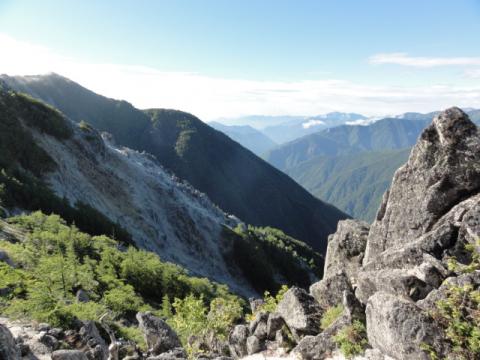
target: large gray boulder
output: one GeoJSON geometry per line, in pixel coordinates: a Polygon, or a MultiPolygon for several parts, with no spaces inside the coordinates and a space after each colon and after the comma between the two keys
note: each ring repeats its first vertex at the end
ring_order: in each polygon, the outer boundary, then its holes
{"type": "Polygon", "coordinates": [[[51,356],[52,360],[88,360],[88,359],[85,353],[81,351],[77,350],[58,350],[53,352],[51,356]]]}
{"type": "Polygon", "coordinates": [[[12,334],[8,328],[0,323],[0,359],[5,360],[20,360],[20,352],[16,345],[12,334]]]}
{"type": "Polygon", "coordinates": [[[87,356],[92,359],[97,360],[106,360],[108,357],[108,347],[105,341],[101,336],[96,326],[94,321],[84,321],[83,325],[80,329],[79,334],[81,337],[83,342],[87,344],[88,347],[87,356]]]}
{"type": "Polygon", "coordinates": [[[320,329],[320,323],[323,311],[315,299],[304,290],[296,287],[292,287],[285,293],[283,298],[277,306],[277,312],[282,316],[294,337],[298,340],[305,335],[314,335],[319,333],[320,329]]]}
{"type": "Polygon", "coordinates": [[[395,173],[391,188],[385,195],[375,221],[370,228],[364,260],[364,264],[374,260],[380,254],[388,248],[400,248],[430,231],[439,220],[443,216],[454,206],[464,199],[475,195],[480,190],[480,139],[477,127],[460,108],[450,108],[437,115],[430,126],[425,129],[411,153],[408,162],[395,173]]]}
{"type": "Polygon", "coordinates": [[[324,268],[324,278],[330,277],[335,275],[342,271],[346,274],[347,278],[353,283],[355,283],[356,275],[362,264],[369,231],[369,225],[362,221],[348,219],[338,222],[337,230],[334,234],[329,236],[326,256],[324,268]]]}
{"type": "Polygon", "coordinates": [[[233,357],[238,359],[247,356],[247,339],[250,335],[249,328],[245,325],[240,325],[236,325],[229,335],[229,345],[230,351],[233,357]]]}
{"type": "Polygon", "coordinates": [[[156,356],[182,346],[177,335],[166,322],[150,313],[139,312],[136,316],[139,323],[139,327],[143,333],[148,347],[151,354],[156,356]]]}
{"type": "Polygon", "coordinates": [[[364,304],[366,304],[369,298],[378,291],[382,291],[401,296],[410,298],[415,301],[425,298],[427,295],[433,288],[417,277],[414,270],[392,269],[384,269],[377,271],[367,271],[359,273],[358,286],[355,293],[358,300],[364,304]]]}
{"type": "Polygon", "coordinates": [[[443,336],[442,332],[436,325],[432,318],[424,311],[413,302],[402,297],[383,292],[378,292],[369,298],[366,309],[366,320],[368,340],[371,346],[396,359],[401,360],[415,360],[417,359],[428,360],[429,356],[425,352],[421,350],[421,346],[425,344],[432,346],[439,354],[443,354],[443,336]]]}
{"type": "Polygon", "coordinates": [[[342,302],[343,296],[344,291],[353,292],[353,290],[349,280],[346,274],[342,269],[338,273],[328,276],[323,279],[322,280],[311,285],[309,290],[311,295],[312,295],[321,307],[325,310],[330,307],[338,305],[342,302]]]}

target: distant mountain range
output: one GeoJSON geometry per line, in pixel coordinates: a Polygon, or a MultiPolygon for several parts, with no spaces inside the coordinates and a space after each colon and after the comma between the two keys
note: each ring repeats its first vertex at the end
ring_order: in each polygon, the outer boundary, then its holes
{"type": "Polygon", "coordinates": [[[425,127],[430,120],[415,120],[392,118],[387,118],[366,126],[362,125],[343,125],[336,127],[327,129],[301,138],[285,144],[269,152],[266,158],[271,164],[282,170],[287,170],[304,162],[318,156],[334,156],[352,154],[356,154],[360,152],[369,151],[406,148],[413,145],[422,129],[425,127]]]}
{"type": "Polygon", "coordinates": [[[265,135],[276,143],[281,144],[318,131],[331,127],[340,125],[345,123],[368,119],[366,116],[354,113],[330,112],[332,113],[314,116],[254,116],[256,115],[233,118],[224,118],[212,123],[221,124],[229,126],[243,126],[248,125],[260,131],[265,135]]]}
{"type": "Polygon", "coordinates": [[[296,119],[290,121],[268,126],[262,129],[262,132],[278,143],[281,144],[288,142],[306,135],[314,133],[324,129],[340,125],[350,122],[367,119],[365,116],[353,113],[347,113],[333,112],[323,115],[321,115],[296,119]]]}
{"type": "Polygon", "coordinates": [[[216,122],[210,122],[208,124],[213,128],[222,132],[240,144],[244,147],[250,150],[257,155],[261,156],[278,145],[276,143],[260,131],[255,129],[248,125],[226,125],[216,122]]]}
{"type": "MultiPolygon", "coordinates": [[[[408,113],[392,118],[383,119],[367,125],[344,125],[324,130],[298,139],[280,146],[270,151],[266,157],[269,162],[289,175],[313,194],[331,203],[356,218],[372,221],[384,192],[388,187],[395,170],[407,160],[410,147],[416,142],[421,132],[431,121],[437,112],[426,114],[408,113]]],[[[474,122],[480,124],[480,110],[471,110],[467,112],[474,122]]]]}
{"type": "Polygon", "coordinates": [[[209,196],[212,201],[226,211],[253,225],[276,227],[312,246],[317,251],[324,252],[327,244],[327,236],[335,231],[338,220],[348,217],[343,212],[313,196],[289,177],[273,167],[225,135],[207,125],[193,115],[176,110],[156,109],[141,111],[126,102],[107,98],[97,94],[59,75],[52,74],[44,76],[18,77],[1,76],[2,81],[15,90],[26,93],[56,107],[76,122],[85,121],[101,131],[107,131],[113,135],[117,144],[153,154],[162,165],[209,196]]]}

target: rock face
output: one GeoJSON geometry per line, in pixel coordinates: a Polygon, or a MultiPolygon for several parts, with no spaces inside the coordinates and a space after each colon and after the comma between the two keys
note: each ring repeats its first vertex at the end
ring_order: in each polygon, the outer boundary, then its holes
{"type": "Polygon", "coordinates": [[[136,317],[139,323],[139,326],[143,333],[148,347],[151,354],[158,355],[182,346],[176,333],[171,329],[169,325],[159,318],[156,317],[149,313],[138,313],[136,317]]]}
{"type": "Polygon", "coordinates": [[[441,113],[435,117],[432,124],[425,129],[412,151],[408,163],[396,171],[390,190],[384,198],[381,206],[377,214],[377,218],[370,229],[365,256],[363,264],[374,261],[375,257],[385,250],[393,247],[400,247],[410,242],[431,230],[441,217],[461,201],[478,193],[480,189],[480,141],[477,128],[463,111],[457,108],[451,108],[441,113]]]}
{"type": "Polygon", "coordinates": [[[369,226],[367,223],[355,220],[343,220],[338,223],[336,233],[329,236],[328,246],[326,255],[326,259],[324,267],[324,279],[335,275],[343,270],[349,279],[353,282],[360,267],[361,267],[367,241],[369,230],[369,226]]]}
{"type": "Polygon", "coordinates": [[[76,350],[58,350],[52,353],[52,360],[88,360],[87,356],[82,351],[76,350]]]}
{"type": "MultiPolygon", "coordinates": [[[[420,347],[427,344],[441,358],[449,358],[451,349],[443,330],[429,315],[439,300],[445,299],[450,285],[467,286],[478,290],[480,286],[480,270],[466,275],[449,270],[448,259],[453,256],[461,263],[467,264],[472,260],[464,250],[464,244],[474,244],[480,237],[480,134],[477,128],[459,108],[451,108],[439,114],[424,131],[412,151],[407,163],[396,172],[390,189],[385,194],[376,219],[370,227],[366,224],[352,220],[341,221],[338,225],[337,232],[330,236],[324,272],[324,279],[310,287],[310,291],[323,309],[337,304],[341,293],[351,300],[350,312],[361,318],[361,312],[365,317],[369,344],[374,348],[368,354],[373,359],[429,359],[428,354],[420,347]]],[[[294,350],[302,359],[324,359],[336,348],[332,338],[332,327],[339,322],[346,326],[349,322],[344,314],[327,329],[313,336],[304,336],[294,350]]]]}
{"type": "Polygon", "coordinates": [[[438,351],[442,352],[442,332],[436,326],[433,320],[421,309],[414,303],[401,297],[383,292],[376,292],[368,301],[366,309],[366,315],[368,339],[371,345],[384,353],[397,359],[423,359],[428,360],[429,356],[421,349],[421,344],[428,344],[438,351]]]}
{"type": "Polygon", "coordinates": [[[15,343],[15,341],[10,331],[4,325],[0,324],[0,359],[5,360],[16,360],[20,359],[20,352],[15,343]]]}
{"type": "Polygon", "coordinates": [[[319,305],[312,296],[308,294],[305,290],[299,288],[293,287],[286,292],[283,298],[277,307],[277,311],[283,318],[295,337],[298,338],[303,335],[318,334],[320,327],[320,322],[322,314],[322,310],[319,305]]]}
{"type": "Polygon", "coordinates": [[[230,334],[229,338],[230,350],[231,354],[236,358],[240,358],[247,355],[247,339],[249,336],[249,328],[245,325],[237,325],[230,334]]]}

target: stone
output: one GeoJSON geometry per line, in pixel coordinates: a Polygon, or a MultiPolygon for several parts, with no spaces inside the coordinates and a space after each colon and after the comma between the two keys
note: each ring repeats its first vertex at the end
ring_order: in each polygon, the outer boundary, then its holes
{"type": "Polygon", "coordinates": [[[369,298],[378,291],[382,291],[410,298],[414,301],[425,298],[427,295],[433,288],[417,277],[413,270],[393,269],[383,269],[378,271],[367,271],[359,273],[358,284],[355,294],[357,298],[361,303],[366,304],[369,298]]]}
{"type": "Polygon", "coordinates": [[[268,316],[267,324],[266,329],[266,335],[267,339],[271,340],[275,339],[276,334],[278,330],[282,329],[282,328],[285,324],[285,322],[281,315],[277,313],[270,313],[268,316]]]}
{"type": "Polygon", "coordinates": [[[385,354],[399,360],[404,360],[429,359],[428,354],[420,349],[423,344],[428,344],[439,354],[444,353],[443,345],[442,332],[437,326],[432,318],[412,301],[384,292],[378,292],[369,298],[366,308],[366,317],[367,333],[369,342],[372,347],[378,349],[385,354]]]}
{"type": "Polygon", "coordinates": [[[334,234],[329,236],[324,268],[324,279],[338,274],[340,271],[344,271],[350,282],[355,283],[356,275],[361,266],[365,251],[369,229],[369,225],[362,221],[347,219],[338,222],[337,230],[334,234]]]}
{"type": "Polygon", "coordinates": [[[49,349],[54,350],[58,349],[59,345],[59,341],[53,336],[48,334],[49,333],[43,333],[41,337],[40,336],[39,341],[48,347],[49,349]]]}
{"type": "Polygon", "coordinates": [[[241,358],[247,356],[247,347],[246,343],[248,338],[250,334],[249,329],[246,325],[236,325],[231,332],[229,336],[229,346],[231,354],[235,358],[241,358]]]}
{"type": "Polygon", "coordinates": [[[309,290],[311,294],[324,310],[328,309],[327,308],[335,306],[342,302],[343,292],[346,291],[353,292],[352,287],[346,274],[342,269],[337,273],[326,277],[320,281],[315,283],[311,285],[309,290]]]}
{"type": "Polygon", "coordinates": [[[143,333],[150,352],[154,355],[158,355],[165,352],[181,347],[180,341],[177,335],[166,322],[148,312],[144,313],[139,311],[136,316],[139,323],[139,327],[143,333]]]}
{"type": "Polygon", "coordinates": [[[249,332],[254,335],[258,338],[264,341],[267,335],[267,323],[269,315],[270,314],[263,312],[261,312],[256,314],[255,319],[250,323],[249,328],[249,332]]]}
{"type": "Polygon", "coordinates": [[[51,356],[52,360],[88,360],[88,359],[84,352],[77,350],[58,350],[53,352],[51,356]]]}
{"type": "Polygon", "coordinates": [[[302,289],[297,287],[292,287],[285,293],[283,298],[277,306],[277,312],[280,314],[291,331],[294,337],[299,340],[303,335],[313,335],[318,333],[320,329],[320,323],[322,315],[322,309],[312,296],[302,289]]]}
{"type": "Polygon", "coordinates": [[[417,302],[417,305],[426,311],[429,311],[436,308],[436,304],[441,300],[445,299],[448,294],[448,289],[452,286],[460,286],[458,287],[471,286],[475,290],[480,288],[480,271],[477,270],[471,273],[463,274],[457,277],[450,277],[446,279],[442,285],[438,288],[429,293],[427,297],[417,302]]]}
{"type": "Polygon", "coordinates": [[[85,290],[81,289],[79,289],[76,293],[76,298],[77,302],[84,303],[89,301],[90,299],[88,294],[85,290]]]}
{"type": "Polygon", "coordinates": [[[20,360],[20,351],[16,345],[13,335],[7,327],[1,324],[0,325],[0,359],[5,360],[20,360]]]}
{"type": "Polygon", "coordinates": [[[187,359],[187,355],[186,351],[182,348],[178,347],[163,353],[156,356],[148,357],[147,360],[172,360],[187,359]]]}
{"type": "Polygon", "coordinates": [[[419,140],[412,150],[408,162],[395,173],[388,195],[384,197],[381,207],[376,219],[370,229],[363,265],[373,260],[384,251],[391,248],[401,248],[433,229],[436,223],[454,206],[470,196],[474,196],[480,190],[480,138],[477,128],[463,111],[458,108],[449,108],[435,117],[431,125],[424,130],[419,140]]]}
{"type": "Polygon", "coordinates": [[[104,360],[108,358],[108,347],[106,343],[101,336],[96,326],[94,321],[83,321],[83,326],[80,328],[79,333],[83,343],[86,343],[89,349],[86,355],[96,360],[104,360]]]}
{"type": "Polygon", "coordinates": [[[14,267],[14,263],[13,262],[10,258],[7,252],[2,250],[0,250],[0,262],[4,262],[11,267],[14,267]]]}
{"type": "Polygon", "coordinates": [[[247,354],[250,355],[257,353],[263,350],[262,342],[256,336],[252,335],[247,338],[246,346],[247,348],[247,354]]]}

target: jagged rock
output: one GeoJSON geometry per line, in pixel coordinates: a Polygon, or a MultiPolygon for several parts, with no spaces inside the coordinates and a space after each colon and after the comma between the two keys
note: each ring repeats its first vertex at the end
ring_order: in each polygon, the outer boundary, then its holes
{"type": "Polygon", "coordinates": [[[150,313],[145,313],[139,312],[136,316],[139,323],[139,327],[143,333],[149,350],[154,356],[182,346],[177,335],[166,322],[150,313]]]}
{"type": "Polygon", "coordinates": [[[53,336],[46,333],[42,333],[41,338],[40,336],[39,341],[48,347],[49,349],[54,350],[58,349],[59,343],[59,341],[53,336]]]}
{"type": "Polygon", "coordinates": [[[170,350],[159,355],[151,357],[148,357],[147,360],[174,360],[187,359],[187,354],[186,352],[183,348],[179,347],[170,350]]]}
{"type": "Polygon", "coordinates": [[[37,331],[42,332],[48,332],[50,329],[51,328],[49,324],[45,323],[39,323],[36,328],[37,331]]]}
{"type": "Polygon", "coordinates": [[[363,309],[360,305],[351,291],[345,290],[342,295],[342,304],[344,309],[342,315],[337,319],[327,328],[316,336],[305,336],[292,351],[302,359],[307,360],[317,360],[324,359],[331,355],[333,351],[337,348],[334,337],[343,327],[351,325],[355,319],[364,320],[364,314],[363,309]]]}
{"type": "Polygon", "coordinates": [[[296,287],[292,287],[285,293],[283,298],[277,306],[277,311],[282,317],[291,331],[294,337],[298,340],[304,335],[309,335],[318,334],[320,327],[320,322],[322,314],[322,309],[312,296],[308,294],[305,290],[296,287]]]}
{"type": "Polygon", "coordinates": [[[380,350],[376,349],[366,349],[365,352],[364,356],[366,360],[395,360],[387,355],[383,354],[380,350]]]}
{"type": "Polygon", "coordinates": [[[53,328],[49,330],[48,330],[47,334],[56,338],[57,339],[61,339],[63,336],[63,330],[60,328],[53,328]]]}
{"type": "Polygon", "coordinates": [[[443,284],[439,288],[434,290],[428,294],[426,298],[417,302],[417,305],[426,311],[429,311],[435,308],[438,301],[445,299],[447,297],[448,289],[452,286],[456,286],[463,287],[468,285],[473,287],[473,289],[480,289],[480,271],[477,271],[470,273],[463,274],[457,277],[453,277],[447,278],[443,284]]]}
{"type": "Polygon", "coordinates": [[[369,342],[372,347],[379,349],[383,353],[400,360],[430,359],[425,352],[421,350],[421,345],[426,344],[431,346],[441,355],[443,351],[442,338],[442,332],[435,324],[433,320],[420,308],[415,303],[404,298],[383,292],[378,292],[369,298],[366,310],[367,333],[369,342]]]}
{"type": "Polygon", "coordinates": [[[87,292],[85,290],[81,289],[79,289],[76,293],[76,298],[77,302],[84,303],[89,301],[90,299],[87,292]]]}
{"type": "Polygon", "coordinates": [[[100,335],[98,329],[93,321],[84,321],[83,325],[80,329],[79,334],[81,337],[83,342],[85,342],[89,348],[87,352],[87,357],[91,358],[95,360],[103,360],[107,359],[108,355],[108,347],[106,343],[100,335]]]}
{"type": "Polygon", "coordinates": [[[364,304],[366,304],[369,298],[378,291],[382,291],[410,298],[415,301],[425,298],[427,295],[433,288],[417,277],[413,271],[414,270],[392,269],[385,269],[377,271],[368,271],[359,273],[358,286],[355,293],[357,298],[364,304]]]}
{"type": "Polygon", "coordinates": [[[370,229],[365,256],[363,264],[374,261],[377,256],[385,250],[391,248],[400,248],[413,241],[432,229],[439,219],[443,216],[454,206],[466,198],[476,195],[480,189],[480,139],[477,128],[463,111],[457,108],[451,108],[441,113],[435,117],[432,124],[424,130],[419,140],[413,149],[407,163],[396,172],[390,189],[384,200],[375,220],[370,229]]]}
{"type": "Polygon", "coordinates": [[[53,352],[51,356],[52,360],[88,360],[88,359],[84,352],[77,350],[58,350],[53,352]]]}
{"type": "Polygon", "coordinates": [[[236,358],[241,358],[247,355],[247,339],[249,336],[249,328],[245,325],[236,325],[232,331],[229,336],[229,347],[232,355],[236,358]]]}
{"type": "Polygon", "coordinates": [[[279,331],[285,324],[285,322],[281,315],[277,313],[270,313],[268,317],[266,329],[266,335],[267,339],[271,340],[275,339],[277,331],[279,331]]]}
{"type": "Polygon", "coordinates": [[[263,348],[262,343],[260,339],[253,335],[247,338],[246,346],[248,355],[251,355],[259,352],[263,350],[263,348]]]}
{"type": "Polygon", "coordinates": [[[13,335],[7,327],[1,324],[0,325],[0,359],[5,360],[20,360],[20,351],[16,345],[13,335]]]}
{"type": "Polygon", "coordinates": [[[324,310],[330,307],[335,306],[342,302],[343,292],[346,291],[353,292],[352,287],[344,271],[340,271],[337,273],[326,277],[320,281],[315,283],[310,286],[310,293],[320,305],[324,310]]]}
{"type": "Polygon", "coordinates": [[[250,323],[249,328],[249,332],[254,335],[261,340],[265,340],[265,339],[267,335],[267,322],[269,317],[269,313],[261,312],[256,314],[255,319],[250,323]]]}
{"type": "Polygon", "coordinates": [[[365,221],[349,220],[338,221],[337,230],[334,234],[329,236],[326,256],[324,268],[324,278],[336,275],[339,271],[344,271],[350,281],[355,282],[357,272],[362,263],[369,231],[369,225],[365,221]]]}

